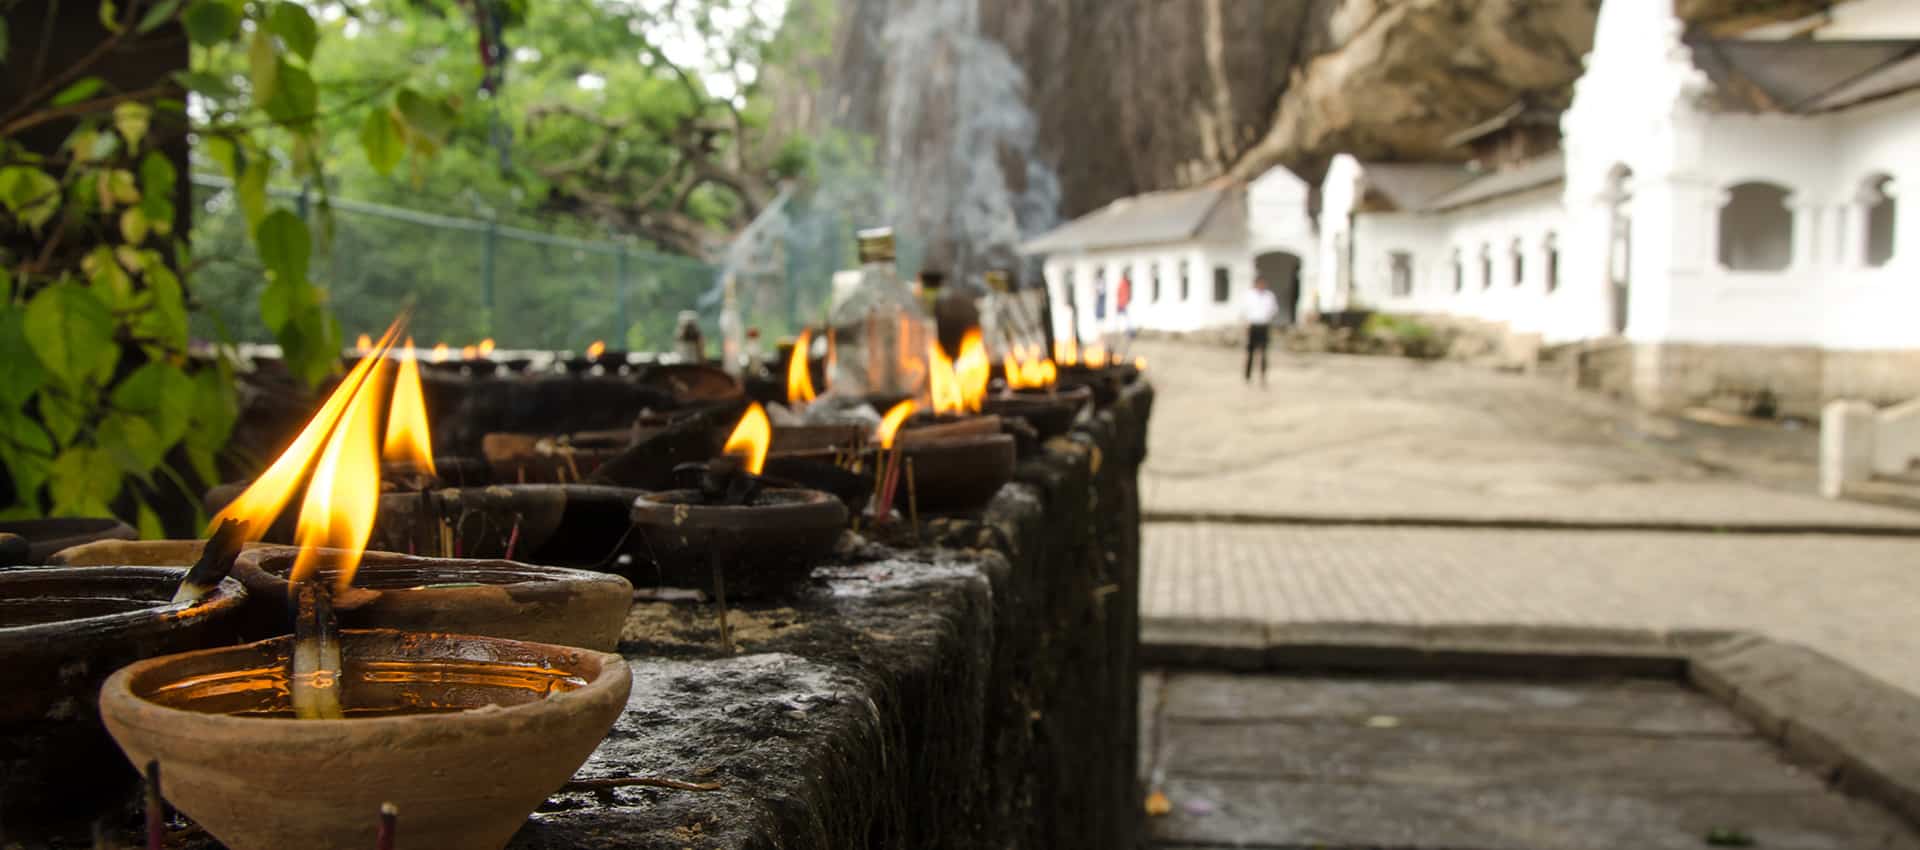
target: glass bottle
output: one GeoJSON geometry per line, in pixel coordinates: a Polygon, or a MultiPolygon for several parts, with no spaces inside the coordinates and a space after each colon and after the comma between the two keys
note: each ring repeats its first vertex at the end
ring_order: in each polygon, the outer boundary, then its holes
{"type": "Polygon", "coordinates": [[[858,283],[834,309],[830,318],[835,354],[828,393],[846,399],[868,398],[883,401],[902,398],[925,399],[928,373],[929,318],[911,291],[898,278],[894,264],[894,238],[890,227],[859,231],[857,238],[861,265],[858,283]]]}
{"type": "Polygon", "coordinates": [[[698,312],[689,310],[680,312],[675,336],[677,353],[682,362],[693,363],[703,363],[705,359],[704,338],[698,323],[698,312]]]}

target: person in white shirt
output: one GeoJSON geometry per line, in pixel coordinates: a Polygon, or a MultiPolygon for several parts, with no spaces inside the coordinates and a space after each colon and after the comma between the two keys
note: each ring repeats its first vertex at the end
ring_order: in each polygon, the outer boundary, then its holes
{"type": "Polygon", "coordinates": [[[1243,310],[1248,326],[1245,372],[1245,381],[1250,384],[1253,378],[1255,356],[1258,355],[1261,386],[1266,386],[1268,362],[1267,353],[1272,325],[1280,310],[1278,300],[1263,278],[1256,278],[1244,302],[1243,310]]]}

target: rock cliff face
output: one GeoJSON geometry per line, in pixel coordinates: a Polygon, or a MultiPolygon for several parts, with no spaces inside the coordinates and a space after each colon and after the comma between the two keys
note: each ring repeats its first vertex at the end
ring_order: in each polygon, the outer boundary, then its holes
{"type": "MultiPolygon", "coordinates": [[[[999,44],[1022,73],[1035,136],[1030,155],[1045,161],[1058,181],[1058,216],[1073,217],[1123,195],[1200,183],[1222,175],[1246,178],[1283,163],[1312,179],[1335,152],[1396,159],[1459,157],[1439,140],[1504,108],[1523,95],[1563,105],[1591,44],[1599,0],[955,0],[977,4],[970,22],[980,38],[999,44]]],[[[906,56],[888,54],[903,16],[921,15],[944,0],[839,0],[824,7],[835,49],[813,65],[820,85],[790,86],[781,111],[788,126],[833,126],[886,136],[889,112],[885,82],[906,56]]],[[[1823,10],[1836,0],[1677,0],[1680,14],[1693,24],[1723,33],[1823,10]]],[[[1002,168],[1018,193],[1027,174],[1017,168],[1002,168]]],[[[921,126],[917,136],[938,135],[938,127],[921,126]]]]}

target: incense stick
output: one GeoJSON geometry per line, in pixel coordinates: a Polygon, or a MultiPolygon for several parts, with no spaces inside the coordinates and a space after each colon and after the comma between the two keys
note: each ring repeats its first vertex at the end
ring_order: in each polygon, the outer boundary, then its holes
{"type": "Polygon", "coordinates": [[[376,850],[394,850],[397,830],[397,806],[391,802],[382,802],[379,811],[379,824],[376,839],[376,850]]]}
{"type": "Polygon", "coordinates": [[[245,523],[234,518],[222,521],[214,533],[206,542],[199,558],[183,579],[172,600],[174,604],[197,601],[212,593],[229,573],[244,544],[245,523]]]}
{"type": "Polygon", "coordinates": [[[146,783],[145,820],[148,850],[161,850],[164,834],[165,805],[161,790],[161,774],[159,761],[150,759],[145,768],[146,783]]]}

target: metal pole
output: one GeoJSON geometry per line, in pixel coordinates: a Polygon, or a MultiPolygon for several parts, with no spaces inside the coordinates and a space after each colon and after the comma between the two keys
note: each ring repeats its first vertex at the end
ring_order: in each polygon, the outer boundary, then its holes
{"type": "Polygon", "coordinates": [[[485,312],[484,319],[484,334],[491,337],[495,328],[493,322],[496,303],[496,292],[494,276],[496,244],[498,231],[497,226],[492,222],[487,223],[483,244],[482,269],[483,303],[485,312]]]}

